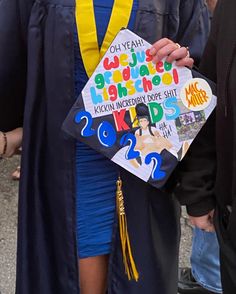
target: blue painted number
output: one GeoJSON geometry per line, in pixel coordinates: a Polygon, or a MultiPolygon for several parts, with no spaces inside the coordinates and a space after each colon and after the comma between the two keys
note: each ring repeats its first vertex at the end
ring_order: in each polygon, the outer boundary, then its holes
{"type": "Polygon", "coordinates": [[[90,113],[86,111],[80,111],[82,112],[78,112],[75,116],[75,121],[78,125],[84,118],[86,121],[85,125],[81,131],[81,135],[84,137],[89,137],[95,134],[96,132],[96,131],[92,129],[92,125],[93,121],[92,117],[90,113]]]}
{"type": "Polygon", "coordinates": [[[110,122],[104,121],[99,125],[97,135],[100,142],[103,146],[107,147],[111,147],[115,144],[116,140],[116,132],[114,128],[110,122]]]}
{"type": "Polygon", "coordinates": [[[134,159],[140,156],[140,152],[135,150],[134,149],[136,145],[136,138],[132,133],[128,133],[128,134],[123,135],[120,141],[120,145],[122,146],[126,146],[129,142],[129,147],[125,155],[125,158],[128,160],[134,159]]]}
{"type": "Polygon", "coordinates": [[[160,154],[156,152],[151,152],[153,153],[149,153],[145,158],[145,164],[149,165],[153,160],[154,162],[154,164],[152,172],[152,178],[155,180],[159,180],[163,179],[166,175],[166,172],[160,170],[162,163],[162,158],[160,154]]]}

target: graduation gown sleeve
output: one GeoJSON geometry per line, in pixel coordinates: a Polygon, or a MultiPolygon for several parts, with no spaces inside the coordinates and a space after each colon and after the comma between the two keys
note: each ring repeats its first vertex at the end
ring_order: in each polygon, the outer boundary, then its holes
{"type": "Polygon", "coordinates": [[[177,41],[182,45],[180,46],[185,46],[189,47],[191,57],[193,57],[196,65],[198,65],[204,49],[208,36],[210,28],[210,16],[205,1],[199,0],[191,0],[193,1],[185,0],[180,1],[179,16],[179,22],[180,20],[179,27],[177,37],[177,41]]]}
{"type": "Polygon", "coordinates": [[[26,72],[27,68],[26,55],[26,34],[29,15],[32,4],[33,1],[3,0],[0,3],[0,80],[0,130],[4,131],[8,131],[23,125],[23,118],[24,100],[26,89],[26,72]]]}

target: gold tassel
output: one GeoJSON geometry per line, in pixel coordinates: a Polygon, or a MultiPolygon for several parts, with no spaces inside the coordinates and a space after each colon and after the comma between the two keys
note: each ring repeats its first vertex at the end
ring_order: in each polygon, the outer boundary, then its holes
{"type": "Polygon", "coordinates": [[[128,276],[129,281],[130,280],[134,279],[137,283],[139,276],[135,263],[134,259],[133,259],[131,247],[128,233],[126,215],[125,213],[124,200],[122,189],[122,182],[120,176],[117,181],[116,202],[117,200],[117,210],[119,221],[119,226],[121,243],[123,258],[124,265],[125,267],[125,271],[128,276]]]}

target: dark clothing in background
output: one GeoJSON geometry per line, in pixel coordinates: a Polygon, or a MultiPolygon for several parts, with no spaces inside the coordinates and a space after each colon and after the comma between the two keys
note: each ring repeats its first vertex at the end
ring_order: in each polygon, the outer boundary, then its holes
{"type": "MultiPolygon", "coordinates": [[[[62,123],[74,102],[74,16],[75,4],[73,0],[0,0],[0,130],[10,130],[23,124],[24,132],[21,177],[19,200],[18,243],[16,294],[79,294],[75,226],[75,141],[65,135],[61,130],[62,123]]],[[[179,206],[170,194],[163,193],[124,171],[122,171],[128,226],[134,255],[140,275],[139,283],[129,282],[124,273],[118,231],[114,227],[114,242],[109,264],[109,294],[154,294],[158,291],[162,294],[176,294],[177,284],[177,269],[179,234],[179,206]]],[[[136,19],[135,32],[151,43],[165,36],[185,46],[189,46],[191,53],[196,59],[200,58],[208,33],[209,26],[207,9],[203,0],[140,0],[136,19]]]]}
{"type": "Polygon", "coordinates": [[[178,194],[182,204],[189,204],[188,210],[191,215],[196,216],[205,214],[210,210],[209,203],[213,203],[211,208],[214,208],[214,201],[216,201],[216,228],[220,245],[222,270],[222,281],[224,293],[229,294],[236,293],[236,186],[236,85],[235,81],[236,77],[236,20],[235,16],[236,8],[236,1],[232,0],[219,0],[214,14],[211,33],[202,60],[200,67],[200,71],[206,76],[217,83],[217,90],[218,102],[215,113],[206,124],[201,133],[191,147],[190,153],[186,157],[182,164],[183,171],[181,184],[179,188],[178,194]],[[206,202],[206,209],[198,210],[199,206],[203,207],[206,202]],[[191,197],[188,196],[191,190],[191,197]]]}

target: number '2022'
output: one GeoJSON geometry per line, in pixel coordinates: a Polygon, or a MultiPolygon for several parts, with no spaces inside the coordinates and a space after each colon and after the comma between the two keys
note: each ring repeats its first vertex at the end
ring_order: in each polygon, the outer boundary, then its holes
{"type": "MultiPolygon", "coordinates": [[[[101,145],[105,147],[110,148],[116,143],[117,138],[116,131],[110,122],[106,121],[101,122],[96,131],[92,127],[93,123],[93,119],[90,113],[86,111],[81,111],[76,114],[74,119],[76,124],[80,124],[82,120],[85,120],[85,124],[81,131],[81,137],[90,137],[96,135],[101,145]]],[[[161,171],[162,159],[161,155],[156,152],[152,152],[147,154],[145,158],[145,164],[148,165],[152,162],[154,163],[152,173],[151,175],[154,180],[159,180],[164,178],[166,174],[164,171],[161,171]]],[[[125,160],[130,160],[138,158],[140,156],[140,152],[134,149],[136,144],[136,138],[134,134],[130,133],[125,133],[121,138],[119,144],[124,147],[128,145],[129,146],[125,156],[125,160]]]]}

